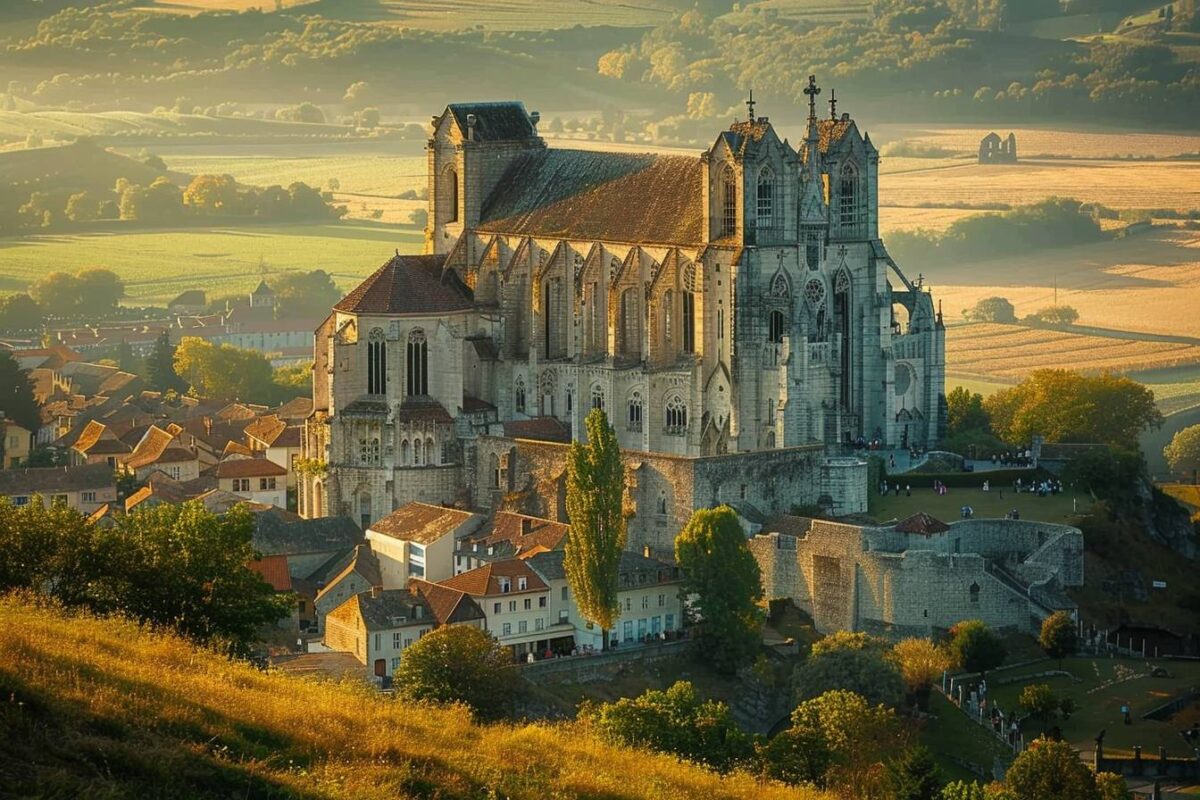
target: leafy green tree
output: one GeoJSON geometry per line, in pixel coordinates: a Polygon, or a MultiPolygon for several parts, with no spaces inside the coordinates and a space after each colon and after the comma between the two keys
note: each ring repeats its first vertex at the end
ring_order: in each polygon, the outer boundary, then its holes
{"type": "Polygon", "coordinates": [[[1146,465],[1139,451],[1114,447],[1107,449],[1090,449],[1069,462],[1064,469],[1063,478],[1066,483],[1108,502],[1118,509],[1129,508],[1139,503],[1138,487],[1145,477],[1146,465]]]}
{"type": "Polygon", "coordinates": [[[831,755],[822,730],[808,728],[802,729],[793,727],[779,733],[758,748],[758,759],[761,771],[767,778],[794,785],[811,785],[822,789],[825,785],[825,777],[831,762],[831,755]]]}
{"type": "Polygon", "coordinates": [[[1013,304],[1007,298],[994,296],[981,299],[969,310],[964,311],[964,317],[970,322],[1014,323],[1017,321],[1013,304]]]}
{"type": "Polygon", "coordinates": [[[125,372],[136,373],[138,364],[133,352],[132,348],[127,341],[122,340],[117,347],[117,362],[118,368],[125,372]]]}
{"type": "Polygon", "coordinates": [[[164,392],[172,391],[183,392],[188,389],[187,382],[182,379],[176,371],[174,362],[175,348],[171,343],[168,332],[164,330],[156,340],[152,350],[145,362],[147,386],[153,391],[164,392]]]}
{"type": "Polygon", "coordinates": [[[762,614],[758,605],[763,595],[759,568],[748,548],[745,535],[732,508],[723,505],[714,509],[696,510],[675,541],[675,555],[682,572],[684,594],[693,596],[691,609],[700,619],[700,647],[704,657],[721,672],[731,673],[752,660],[759,646],[762,614]]]}
{"type": "Polygon", "coordinates": [[[1163,449],[1163,454],[1172,471],[1180,473],[1190,473],[1194,476],[1200,468],[1200,424],[1184,428],[1176,433],[1169,444],[1163,449]]]}
{"type": "Polygon", "coordinates": [[[183,216],[184,207],[180,188],[164,176],[159,176],[145,189],[145,206],[142,213],[141,219],[159,222],[174,222],[183,216]]]}
{"type": "Polygon", "coordinates": [[[109,312],[116,308],[124,294],[124,284],[117,274],[107,269],[94,268],[80,271],[76,276],[80,298],[79,309],[81,313],[98,313],[109,312]]]}
{"type": "Polygon", "coordinates": [[[238,400],[271,404],[276,398],[273,369],[269,360],[261,352],[237,348],[227,344],[216,345],[197,337],[184,337],[175,349],[173,362],[175,371],[190,387],[197,396],[228,401],[238,400]]]}
{"type": "Polygon", "coordinates": [[[923,746],[917,745],[907,750],[898,758],[888,762],[887,767],[892,786],[893,800],[939,800],[943,783],[940,771],[930,751],[923,746]]]}
{"type": "Polygon", "coordinates": [[[1053,326],[1068,326],[1079,320],[1079,314],[1077,310],[1069,306],[1052,306],[1041,309],[1025,318],[1025,322],[1053,326]]]}
{"type": "Polygon", "coordinates": [[[98,562],[95,556],[94,536],[96,532],[83,515],[62,504],[48,504],[38,496],[21,506],[13,506],[8,498],[0,496],[0,592],[18,589],[49,592],[58,600],[69,605],[78,605],[86,601],[88,589],[97,577],[98,562]]]}
{"type": "Polygon", "coordinates": [[[81,300],[81,295],[79,283],[76,277],[65,272],[55,271],[36,281],[30,288],[31,295],[48,313],[61,316],[68,316],[78,312],[81,300]]]}
{"type": "Polygon", "coordinates": [[[331,307],[341,299],[342,293],[329,273],[319,269],[307,272],[286,272],[272,277],[270,284],[271,288],[276,294],[278,305],[277,315],[283,317],[318,315],[327,315],[331,307]]]}
{"type": "Polygon", "coordinates": [[[236,180],[230,175],[201,174],[195,177],[184,191],[182,197],[183,205],[197,213],[214,214],[233,214],[239,212],[239,196],[236,180]]]}
{"type": "Polygon", "coordinates": [[[40,426],[40,416],[39,407],[35,399],[34,386],[28,371],[21,368],[19,363],[9,350],[0,348],[0,410],[6,418],[30,431],[37,431],[40,426]]]}
{"type": "Polygon", "coordinates": [[[1006,774],[1005,784],[1016,800],[1045,800],[1050,797],[1059,800],[1101,800],[1094,773],[1085,765],[1067,742],[1039,738],[1016,758],[1006,774]]]}
{"type": "Polygon", "coordinates": [[[961,386],[957,386],[947,394],[948,433],[952,436],[969,431],[990,431],[990,419],[984,408],[982,395],[978,393],[973,393],[961,386]]]}
{"type": "Polygon", "coordinates": [[[585,419],[587,442],[572,441],[567,460],[567,511],[571,524],[564,550],[564,565],[569,585],[583,617],[601,629],[605,649],[608,645],[608,633],[619,616],[618,575],[620,556],[626,542],[627,528],[624,510],[624,472],[617,438],[602,409],[594,408],[585,419]]]}
{"type": "Polygon", "coordinates": [[[892,649],[893,657],[898,664],[907,690],[916,696],[922,708],[927,708],[929,692],[933,684],[950,667],[950,660],[945,650],[936,646],[933,642],[925,638],[907,638],[895,644],[892,649]]]}
{"type": "Polygon", "coordinates": [[[405,651],[395,675],[395,683],[406,696],[414,700],[441,703],[460,703],[466,705],[480,719],[488,720],[502,717],[509,707],[513,683],[516,679],[511,656],[488,632],[470,626],[450,625],[438,628],[422,637],[405,651]]]}
{"type": "Polygon", "coordinates": [[[753,739],[739,729],[726,705],[718,701],[700,699],[691,683],[680,680],[664,691],[650,690],[635,698],[623,698],[612,703],[584,706],[579,717],[603,738],[617,744],[669,753],[725,772],[747,761],[754,752],[753,739]]]}
{"type": "Polygon", "coordinates": [[[1043,720],[1047,719],[1056,712],[1059,706],[1059,701],[1048,684],[1033,684],[1023,687],[1018,699],[1018,705],[1032,715],[1043,720]]]}
{"type": "Polygon", "coordinates": [[[18,331],[30,331],[40,329],[43,324],[44,311],[39,303],[26,293],[18,293],[0,299],[0,330],[13,332],[18,331]]]}
{"type": "Polygon", "coordinates": [[[949,652],[952,662],[961,669],[968,672],[982,674],[1001,665],[1006,657],[1006,649],[1001,639],[986,624],[979,620],[969,620],[957,623],[950,630],[949,652]]]}
{"type": "Polygon", "coordinates": [[[1067,612],[1058,611],[1046,618],[1042,623],[1039,635],[1039,644],[1048,656],[1057,660],[1061,669],[1063,659],[1075,653],[1078,647],[1078,633],[1076,621],[1067,612]]]}
{"type": "Polygon", "coordinates": [[[149,217],[147,193],[145,187],[136,184],[126,183],[120,186],[118,204],[119,219],[129,221],[139,221],[149,217]]]}
{"type": "Polygon", "coordinates": [[[977,782],[955,781],[944,787],[941,796],[941,800],[1014,800],[1012,793],[1000,783],[994,783],[983,785],[977,782]]]}
{"type": "Polygon", "coordinates": [[[985,399],[984,405],[997,435],[1005,441],[1012,443],[1028,442],[1033,435],[1042,434],[1051,442],[1083,442],[1108,444],[1136,450],[1140,433],[1145,429],[1162,424],[1162,416],[1156,407],[1152,390],[1125,377],[1109,374],[1089,376],[1063,369],[1041,369],[1034,371],[1018,385],[999,391],[985,399]]]}
{"type": "Polygon", "coordinates": [[[900,669],[886,641],[863,633],[836,632],[815,643],[809,658],[795,670],[793,682],[798,700],[813,698],[833,690],[843,690],[856,693],[872,704],[898,706],[903,699],[904,687],[900,669]]]}
{"type": "Polygon", "coordinates": [[[1123,776],[1109,772],[1100,772],[1095,775],[1096,784],[1101,800],[1133,800],[1133,795],[1129,789],[1123,776]]]}
{"type": "Polygon", "coordinates": [[[73,194],[68,198],[65,213],[67,218],[73,222],[87,222],[99,218],[100,198],[90,191],[84,191],[73,194]]]}
{"type": "Polygon", "coordinates": [[[873,706],[854,692],[835,690],[800,703],[791,715],[792,729],[796,735],[823,740],[829,754],[829,765],[825,774],[825,785],[839,787],[846,797],[867,797],[886,796],[888,782],[883,765],[903,743],[903,729],[893,712],[881,705],[873,706]]]}

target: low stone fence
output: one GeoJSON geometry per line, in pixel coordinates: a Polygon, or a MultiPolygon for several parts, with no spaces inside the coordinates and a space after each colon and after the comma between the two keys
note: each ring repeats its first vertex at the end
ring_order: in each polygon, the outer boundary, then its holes
{"type": "Polygon", "coordinates": [[[1193,781],[1200,777],[1200,751],[1194,751],[1191,755],[1183,757],[1169,757],[1165,747],[1159,747],[1157,756],[1142,756],[1142,748],[1138,746],[1133,747],[1133,756],[1106,754],[1102,745],[1098,744],[1093,756],[1093,766],[1097,772],[1104,771],[1116,773],[1127,777],[1175,779],[1193,781]]]}
{"type": "Polygon", "coordinates": [[[627,647],[602,653],[554,658],[519,665],[520,674],[529,681],[537,683],[549,682],[556,683],[583,683],[614,678],[625,666],[635,663],[648,663],[686,654],[693,641],[679,640],[627,647]]]}

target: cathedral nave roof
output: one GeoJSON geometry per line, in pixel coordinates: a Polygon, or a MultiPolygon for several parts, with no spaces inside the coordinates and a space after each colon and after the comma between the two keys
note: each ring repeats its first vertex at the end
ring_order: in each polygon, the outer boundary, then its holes
{"type": "Polygon", "coordinates": [[[551,149],[528,152],[513,162],[484,206],[479,231],[541,237],[596,240],[633,243],[692,244],[703,241],[703,209],[702,205],[703,165],[697,157],[672,155],[618,153],[577,150],[551,149]]]}

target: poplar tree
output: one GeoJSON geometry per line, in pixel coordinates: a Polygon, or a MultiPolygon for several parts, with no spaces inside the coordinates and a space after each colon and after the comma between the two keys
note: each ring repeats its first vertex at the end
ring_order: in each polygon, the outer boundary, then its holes
{"type": "Polygon", "coordinates": [[[566,507],[570,522],[570,530],[565,547],[564,562],[568,583],[583,617],[601,629],[604,649],[608,649],[608,634],[619,616],[618,583],[620,557],[627,538],[626,520],[623,511],[624,474],[617,438],[602,409],[594,408],[586,418],[587,443],[572,442],[568,455],[566,507]]]}

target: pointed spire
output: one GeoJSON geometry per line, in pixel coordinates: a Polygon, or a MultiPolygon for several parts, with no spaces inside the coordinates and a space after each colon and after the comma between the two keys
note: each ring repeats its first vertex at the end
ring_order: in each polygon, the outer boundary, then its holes
{"type": "Polygon", "coordinates": [[[829,102],[831,120],[837,121],[836,104],[836,96],[835,89],[831,89],[829,102]]]}
{"type": "Polygon", "coordinates": [[[756,120],[754,111],[755,104],[752,87],[749,91],[749,97],[746,103],[748,110],[748,120],[752,125],[756,120]]]}
{"type": "Polygon", "coordinates": [[[821,93],[821,89],[816,84],[815,74],[808,76],[808,85],[804,88],[803,93],[808,96],[809,104],[809,118],[810,122],[816,120],[816,97],[821,93]]]}

